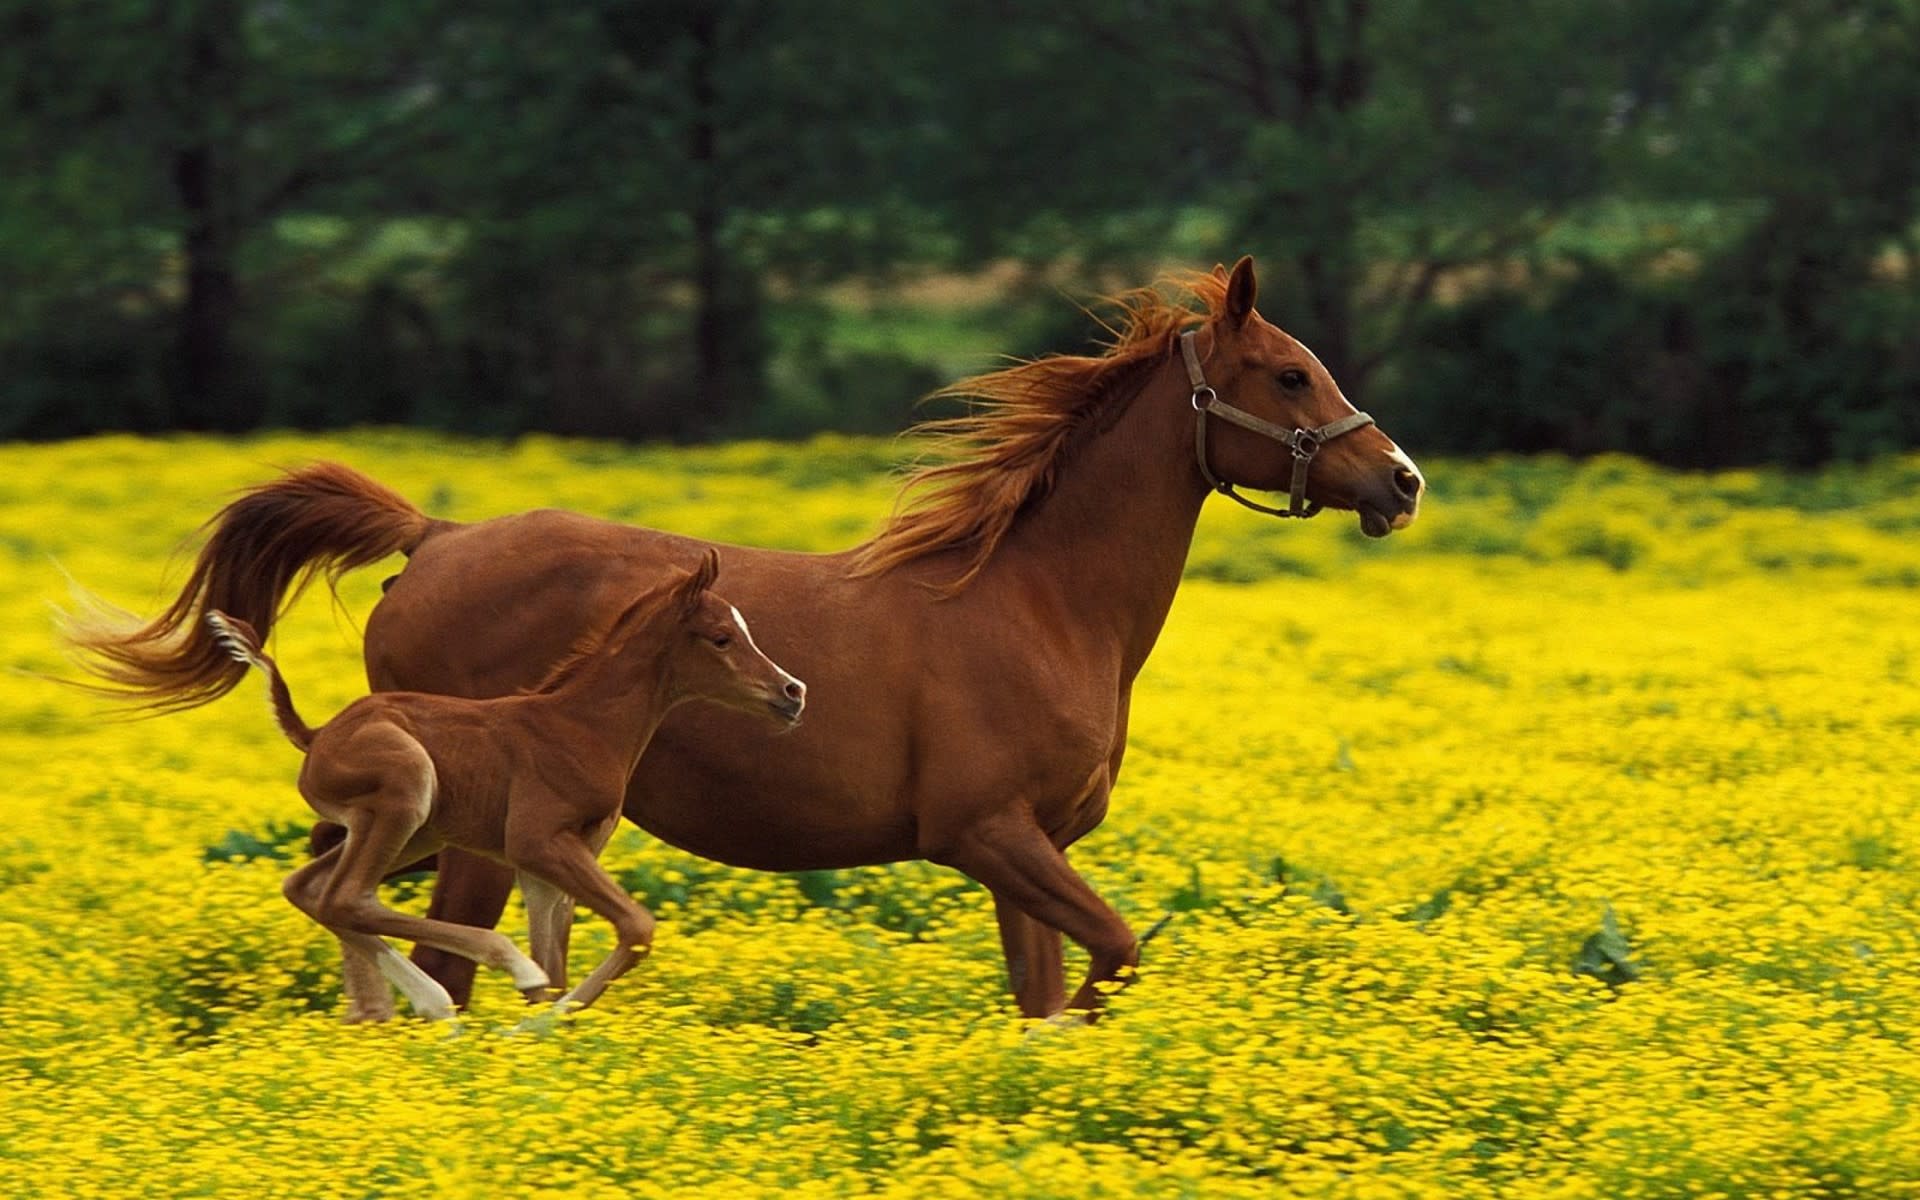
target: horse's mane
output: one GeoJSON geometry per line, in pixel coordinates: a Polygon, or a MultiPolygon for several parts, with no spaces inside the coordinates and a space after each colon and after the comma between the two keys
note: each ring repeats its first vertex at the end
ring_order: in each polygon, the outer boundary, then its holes
{"type": "Polygon", "coordinates": [[[921,422],[907,436],[920,437],[933,464],[916,468],[903,484],[894,514],[880,534],[854,551],[853,574],[867,577],[951,548],[966,550],[964,570],[943,592],[957,593],[978,575],[1023,511],[1048,493],[1075,434],[1135,392],[1142,370],[1170,352],[1177,333],[1225,310],[1225,274],[1182,274],[1105,300],[1115,311],[1111,320],[1095,315],[1112,338],[1098,356],[1052,355],[958,381],[929,397],[967,401],[967,415],[921,422]],[[1192,308],[1192,299],[1205,304],[1206,315],[1192,308]]]}

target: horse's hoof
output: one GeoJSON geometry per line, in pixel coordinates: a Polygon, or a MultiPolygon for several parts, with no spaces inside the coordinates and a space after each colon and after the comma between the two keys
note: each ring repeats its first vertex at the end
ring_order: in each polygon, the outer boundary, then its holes
{"type": "Polygon", "coordinates": [[[1040,1037],[1053,1036],[1059,1031],[1085,1028],[1093,1020],[1090,1013],[1080,1010],[1065,1010],[1047,1017],[1029,1020],[1026,1024],[1025,1036],[1030,1039],[1040,1037]]]}

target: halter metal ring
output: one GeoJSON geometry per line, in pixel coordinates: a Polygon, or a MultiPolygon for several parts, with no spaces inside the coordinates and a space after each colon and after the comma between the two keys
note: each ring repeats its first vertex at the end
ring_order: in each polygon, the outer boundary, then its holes
{"type": "Polygon", "coordinates": [[[1205,413],[1217,400],[1217,393],[1211,385],[1201,384],[1193,389],[1191,400],[1192,406],[1196,412],[1205,413]]]}
{"type": "Polygon", "coordinates": [[[1302,460],[1310,460],[1316,455],[1322,444],[1315,432],[1307,429],[1295,429],[1291,443],[1292,451],[1295,457],[1302,460]]]}

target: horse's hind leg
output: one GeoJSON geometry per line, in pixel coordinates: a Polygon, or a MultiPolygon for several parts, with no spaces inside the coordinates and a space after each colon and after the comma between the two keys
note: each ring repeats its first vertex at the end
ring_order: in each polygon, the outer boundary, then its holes
{"type": "Polygon", "coordinates": [[[1010,903],[1031,918],[1064,933],[1087,950],[1092,961],[1085,981],[1072,998],[1068,1007],[1095,1015],[1103,1002],[1097,985],[1118,979],[1137,962],[1137,942],[1127,924],[1086,883],[1037,824],[1010,814],[983,823],[968,831],[937,860],[957,868],[989,887],[998,902],[1010,903]]]}

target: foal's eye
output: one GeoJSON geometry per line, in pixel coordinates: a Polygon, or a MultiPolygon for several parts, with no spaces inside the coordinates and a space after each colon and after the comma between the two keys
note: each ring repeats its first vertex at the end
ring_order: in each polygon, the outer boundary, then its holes
{"type": "Polygon", "coordinates": [[[732,637],[728,634],[723,633],[713,636],[710,640],[712,645],[716,648],[722,650],[729,648],[732,643],[732,637]]]}
{"type": "Polygon", "coordinates": [[[1299,390],[1305,388],[1309,382],[1306,372],[1298,368],[1287,368],[1280,372],[1279,381],[1283,387],[1289,390],[1299,390]]]}

